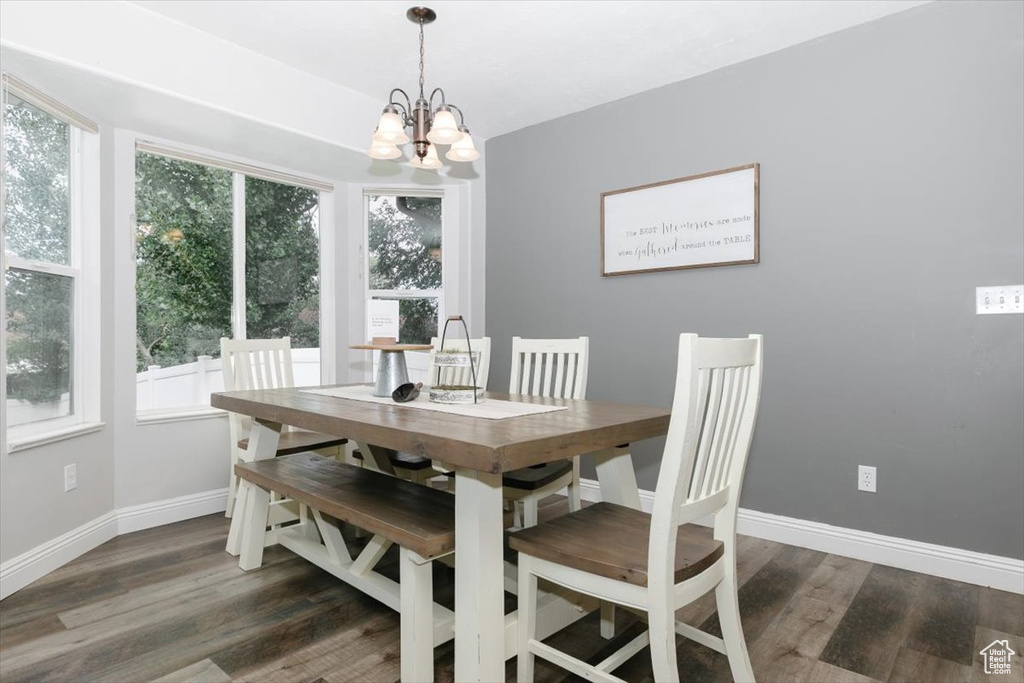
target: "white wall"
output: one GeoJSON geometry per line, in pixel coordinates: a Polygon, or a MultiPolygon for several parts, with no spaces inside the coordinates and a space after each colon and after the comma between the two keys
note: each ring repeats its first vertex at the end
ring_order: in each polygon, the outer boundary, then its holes
{"type": "MultiPolygon", "coordinates": [[[[462,211],[470,217],[460,241],[464,256],[474,255],[462,302],[477,335],[483,331],[483,162],[479,161],[461,177],[446,177],[370,160],[361,152],[384,104],[124,2],[24,2],[5,0],[0,6],[0,44],[5,68],[105,124],[102,130],[102,419],[108,424],[100,432],[12,454],[0,451],[0,564],[12,560],[111,511],[219,489],[227,485],[227,423],[221,416],[178,423],[136,423],[132,227],[132,160],[134,139],[127,127],[153,137],[169,139],[335,181],[335,223],[322,228],[337,231],[324,245],[332,250],[339,270],[334,296],[324,294],[342,328],[349,319],[349,300],[361,294],[344,274],[358,264],[349,250],[349,231],[363,228],[349,223],[346,183],[462,185],[462,211]],[[78,489],[63,493],[63,465],[78,464],[78,489]]],[[[348,329],[335,330],[334,348],[339,360],[347,357],[348,329]]]]}
{"type": "MultiPolygon", "coordinates": [[[[100,431],[58,442],[8,454],[5,434],[0,434],[4,446],[0,451],[0,563],[22,554],[45,542],[80,526],[110,511],[114,501],[114,426],[108,422],[100,431]],[[75,490],[64,493],[64,466],[76,464],[78,482],[75,490]]],[[[100,346],[101,419],[109,419],[114,399],[112,379],[110,372],[113,350],[106,338],[112,326],[113,312],[109,305],[101,309],[101,328],[104,339],[100,346]]],[[[103,126],[100,132],[100,188],[110,187],[113,179],[111,128],[103,126]]],[[[112,293],[113,279],[111,269],[103,268],[100,274],[101,298],[106,302],[112,293]]],[[[104,231],[99,237],[100,261],[109,264],[112,243],[110,234],[104,231]]],[[[101,189],[100,208],[102,225],[109,223],[111,205],[109,194],[101,189]]]]}

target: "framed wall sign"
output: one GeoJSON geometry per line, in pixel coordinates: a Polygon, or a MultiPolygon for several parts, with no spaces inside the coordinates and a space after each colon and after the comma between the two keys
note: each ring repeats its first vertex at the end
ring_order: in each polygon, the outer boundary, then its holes
{"type": "Polygon", "coordinates": [[[602,276],[608,276],[657,271],[759,263],[759,163],[635,187],[601,193],[602,276]]]}

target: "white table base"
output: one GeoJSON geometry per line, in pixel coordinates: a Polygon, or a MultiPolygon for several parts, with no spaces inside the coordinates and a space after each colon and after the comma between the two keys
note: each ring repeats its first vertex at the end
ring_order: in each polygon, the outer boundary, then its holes
{"type": "MultiPolygon", "coordinates": [[[[504,615],[504,594],[508,572],[503,556],[503,513],[501,475],[462,468],[456,468],[456,542],[455,567],[456,575],[454,625],[455,649],[455,679],[459,681],[504,681],[505,660],[515,655],[517,647],[517,614],[504,615]]],[[[399,609],[397,586],[385,586],[374,580],[364,583],[358,557],[355,561],[314,539],[310,533],[282,529],[268,531],[267,544],[279,543],[394,609],[399,609]]],[[[640,503],[629,452],[622,447],[595,452],[603,499],[639,509],[640,503]]],[[[267,493],[242,479],[236,502],[227,544],[227,552],[240,556],[240,568],[250,570],[260,567],[263,553],[252,553],[242,538],[267,522],[253,517],[254,501],[267,493]]],[[[598,601],[555,589],[545,595],[538,605],[538,629],[541,639],[597,609],[598,601]]],[[[249,448],[240,458],[246,462],[272,458],[276,454],[281,424],[255,421],[249,448]]],[[[450,619],[442,618],[434,633],[435,644],[450,639],[450,619]]],[[[374,455],[371,447],[360,444],[374,455]]],[[[443,616],[435,607],[435,616],[443,616]]]]}

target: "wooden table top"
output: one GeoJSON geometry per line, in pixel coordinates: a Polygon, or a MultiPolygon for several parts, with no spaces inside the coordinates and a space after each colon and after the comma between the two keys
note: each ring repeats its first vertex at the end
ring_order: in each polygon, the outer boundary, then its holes
{"type": "Polygon", "coordinates": [[[486,398],[565,406],[568,410],[496,420],[420,410],[398,404],[390,405],[305,393],[297,389],[271,389],[214,393],[211,397],[211,406],[266,421],[290,425],[445,461],[450,464],[486,472],[498,473],[667,434],[670,409],[579,400],[535,397],[486,392],[486,398]]]}

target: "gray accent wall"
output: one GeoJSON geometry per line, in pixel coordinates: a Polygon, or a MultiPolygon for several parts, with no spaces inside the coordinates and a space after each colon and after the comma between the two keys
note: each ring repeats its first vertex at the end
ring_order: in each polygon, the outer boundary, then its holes
{"type": "MultiPolygon", "coordinates": [[[[741,503],[747,509],[1009,557],[1024,558],[1024,315],[976,316],[975,286],[1024,283],[1024,2],[936,2],[722,70],[488,140],[487,149],[487,332],[493,339],[491,389],[507,387],[512,337],[591,337],[590,399],[670,405],[679,332],[711,336],[765,335],[765,371],[761,410],[741,503]],[[610,277],[600,277],[599,193],[753,162],[761,163],[761,264],[610,277]],[[878,493],[856,492],[857,465],[878,467],[878,493]]],[[[654,489],[663,440],[633,447],[640,488],[654,489]]]]}

